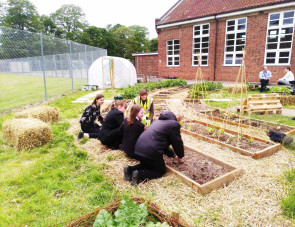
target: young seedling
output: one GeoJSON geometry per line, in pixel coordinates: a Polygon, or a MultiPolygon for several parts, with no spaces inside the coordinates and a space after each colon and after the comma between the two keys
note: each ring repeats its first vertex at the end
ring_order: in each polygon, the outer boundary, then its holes
{"type": "Polygon", "coordinates": [[[207,127],[207,131],[210,133],[214,133],[215,129],[212,127],[207,127]]]}
{"type": "Polygon", "coordinates": [[[157,111],[158,110],[159,110],[163,109],[159,106],[156,106],[157,111]]]}
{"type": "Polygon", "coordinates": [[[179,123],[182,127],[184,123],[185,122],[181,121],[179,123]]]}
{"type": "Polygon", "coordinates": [[[254,139],[251,137],[252,138],[248,138],[249,143],[252,143],[254,139]]]}
{"type": "Polygon", "coordinates": [[[191,131],[192,131],[193,128],[191,124],[190,123],[187,127],[188,130],[191,131]]]}

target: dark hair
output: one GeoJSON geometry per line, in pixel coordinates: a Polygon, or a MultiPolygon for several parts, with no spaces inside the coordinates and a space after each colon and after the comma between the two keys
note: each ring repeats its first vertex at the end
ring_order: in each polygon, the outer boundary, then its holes
{"type": "Polygon", "coordinates": [[[120,106],[125,106],[123,107],[127,108],[127,103],[123,100],[115,100],[112,105],[111,109],[112,109],[116,108],[120,106]]]}
{"type": "Polygon", "coordinates": [[[146,89],[141,89],[139,94],[140,96],[147,95],[147,93],[146,89]]]}
{"type": "Polygon", "coordinates": [[[285,68],[289,70],[290,72],[291,70],[290,66],[286,66],[285,68]]]}
{"type": "Polygon", "coordinates": [[[128,124],[133,124],[135,120],[137,115],[140,111],[142,108],[142,106],[138,104],[136,104],[132,106],[129,117],[127,119],[128,124]]]}
{"type": "Polygon", "coordinates": [[[96,100],[98,100],[105,97],[103,96],[105,95],[99,94],[98,95],[97,94],[95,98],[92,103],[92,104],[96,104],[96,100]]]}

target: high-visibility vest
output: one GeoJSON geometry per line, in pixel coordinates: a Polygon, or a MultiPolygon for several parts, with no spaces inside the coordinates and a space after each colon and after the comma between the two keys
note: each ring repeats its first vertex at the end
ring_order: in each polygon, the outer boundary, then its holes
{"type": "Polygon", "coordinates": [[[143,105],[142,99],[139,97],[138,97],[134,99],[134,103],[137,104],[141,105],[142,106],[144,110],[144,114],[146,117],[147,118],[148,118],[150,114],[150,110],[152,102],[153,102],[153,98],[147,97],[145,104],[143,105]]]}

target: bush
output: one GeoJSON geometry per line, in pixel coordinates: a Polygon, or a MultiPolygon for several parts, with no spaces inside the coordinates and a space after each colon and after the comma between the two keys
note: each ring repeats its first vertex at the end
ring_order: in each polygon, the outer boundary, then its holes
{"type": "Polygon", "coordinates": [[[130,84],[127,88],[121,89],[121,93],[123,94],[124,99],[132,99],[136,97],[141,89],[146,89],[148,93],[150,91],[151,91],[155,89],[168,87],[181,86],[186,86],[187,84],[185,80],[181,79],[172,79],[170,80],[164,80],[157,82],[153,82],[136,84],[135,86],[130,86],[130,84]]]}
{"type": "Polygon", "coordinates": [[[223,88],[223,86],[221,82],[217,82],[217,83],[209,81],[205,81],[204,83],[197,83],[192,86],[191,87],[189,93],[191,96],[191,98],[198,98],[206,95],[207,91],[209,91],[218,90],[223,88]]]}
{"type": "Polygon", "coordinates": [[[279,93],[285,95],[290,95],[291,93],[291,91],[287,88],[283,86],[278,86],[270,88],[270,92],[273,93],[279,93]]]}

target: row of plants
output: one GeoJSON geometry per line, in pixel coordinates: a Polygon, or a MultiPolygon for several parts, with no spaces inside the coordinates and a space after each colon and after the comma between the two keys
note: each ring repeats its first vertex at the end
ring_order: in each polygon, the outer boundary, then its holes
{"type": "Polygon", "coordinates": [[[190,87],[189,93],[192,99],[193,98],[199,98],[205,96],[209,90],[210,91],[219,90],[223,88],[223,86],[221,82],[216,82],[206,81],[202,83],[197,83],[190,87]]]}
{"type": "Polygon", "coordinates": [[[117,91],[121,92],[125,100],[126,99],[132,99],[138,96],[140,90],[142,89],[146,89],[148,92],[153,90],[156,89],[168,87],[182,86],[186,86],[187,84],[187,82],[183,79],[171,79],[169,80],[164,80],[157,82],[139,83],[134,86],[130,86],[130,85],[126,88],[118,89],[117,91]]]}
{"type": "Polygon", "coordinates": [[[282,86],[277,86],[275,87],[271,87],[270,90],[271,93],[279,93],[283,95],[289,95],[291,94],[291,90],[289,88],[282,86]]]}

